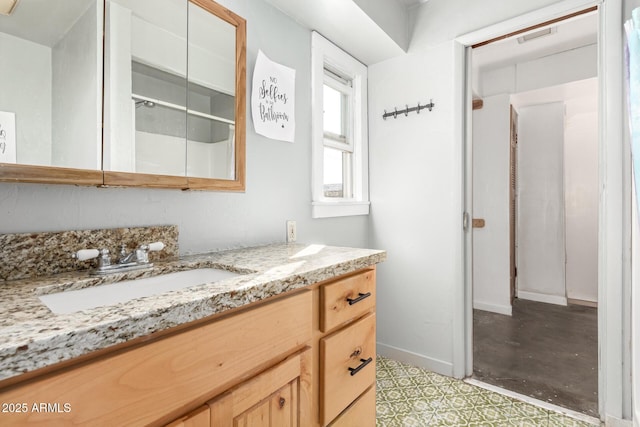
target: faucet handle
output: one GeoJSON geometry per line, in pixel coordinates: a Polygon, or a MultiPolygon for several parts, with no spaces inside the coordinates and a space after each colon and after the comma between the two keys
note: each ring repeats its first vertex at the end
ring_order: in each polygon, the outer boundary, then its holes
{"type": "Polygon", "coordinates": [[[153,242],[153,243],[142,245],[136,250],[136,257],[139,263],[149,263],[148,252],[161,251],[164,247],[164,242],[153,242]]]}
{"type": "Polygon", "coordinates": [[[109,253],[110,253],[108,249],[83,249],[71,254],[73,258],[79,261],[83,261],[99,257],[98,264],[99,268],[111,265],[111,262],[109,253]]]}
{"type": "Polygon", "coordinates": [[[79,261],[83,261],[95,258],[99,256],[100,255],[100,251],[96,249],[81,249],[83,250],[79,250],[76,252],[72,253],[72,258],[73,258],[79,261]]]}
{"type": "Polygon", "coordinates": [[[147,251],[151,252],[156,251],[161,251],[165,246],[163,242],[159,241],[158,242],[154,242],[147,245],[147,251]]]}

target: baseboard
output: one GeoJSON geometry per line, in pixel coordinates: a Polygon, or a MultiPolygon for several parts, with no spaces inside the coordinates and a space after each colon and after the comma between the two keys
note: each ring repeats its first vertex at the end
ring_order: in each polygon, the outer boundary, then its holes
{"type": "Polygon", "coordinates": [[[517,297],[520,299],[529,300],[539,302],[567,306],[567,298],[563,296],[551,295],[519,290],[517,292],[517,297]]]}
{"type": "Polygon", "coordinates": [[[584,300],[579,299],[567,298],[567,303],[570,304],[579,305],[588,307],[597,308],[598,304],[597,302],[584,300]]]}
{"type": "Polygon", "coordinates": [[[632,421],[628,420],[624,420],[608,415],[605,418],[605,426],[608,427],[633,427],[634,423],[632,421]]]}
{"type": "Polygon", "coordinates": [[[377,342],[377,353],[382,356],[414,366],[420,367],[437,373],[443,375],[453,377],[453,367],[452,363],[447,362],[432,358],[409,351],[377,342]]]}
{"type": "Polygon", "coordinates": [[[476,309],[496,313],[511,316],[512,314],[512,305],[504,305],[492,304],[474,301],[473,304],[473,308],[476,309]]]}

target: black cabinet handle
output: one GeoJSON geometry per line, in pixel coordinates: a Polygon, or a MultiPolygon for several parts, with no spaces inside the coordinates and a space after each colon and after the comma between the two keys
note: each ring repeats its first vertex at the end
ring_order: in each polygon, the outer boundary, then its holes
{"type": "Polygon", "coordinates": [[[358,367],[354,368],[349,367],[348,370],[350,371],[350,375],[353,376],[356,374],[367,365],[373,361],[372,357],[367,358],[369,359],[360,359],[361,363],[358,367]]]}
{"type": "Polygon", "coordinates": [[[353,299],[351,298],[347,298],[349,305],[352,305],[366,298],[371,296],[371,292],[366,292],[368,293],[359,293],[357,298],[353,299]]]}

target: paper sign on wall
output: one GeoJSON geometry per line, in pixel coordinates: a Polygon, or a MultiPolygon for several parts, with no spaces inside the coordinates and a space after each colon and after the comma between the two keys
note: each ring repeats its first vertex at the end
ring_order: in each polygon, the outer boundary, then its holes
{"type": "Polygon", "coordinates": [[[16,136],[15,113],[11,112],[4,112],[0,111],[0,163],[16,163],[16,136]]]}
{"type": "Polygon", "coordinates": [[[294,108],[295,100],[295,70],[272,61],[259,50],[253,76],[251,105],[254,128],[257,133],[273,139],[293,142],[295,134],[295,112],[294,108]]]}

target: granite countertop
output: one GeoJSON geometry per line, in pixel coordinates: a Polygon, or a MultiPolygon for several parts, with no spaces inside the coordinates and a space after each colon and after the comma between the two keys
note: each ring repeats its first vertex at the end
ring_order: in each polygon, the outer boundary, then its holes
{"type": "Polygon", "coordinates": [[[387,252],[379,250],[296,244],[274,244],[263,246],[188,256],[156,264],[152,270],[113,274],[105,277],[89,276],[87,272],[66,273],[45,278],[7,281],[0,285],[0,381],[117,344],[271,297],[384,261],[387,252]],[[242,273],[241,275],[209,284],[204,284],[108,306],[89,309],[70,314],[53,314],[37,297],[41,294],[81,288],[118,281],[202,267],[214,267],[242,273]]]}

